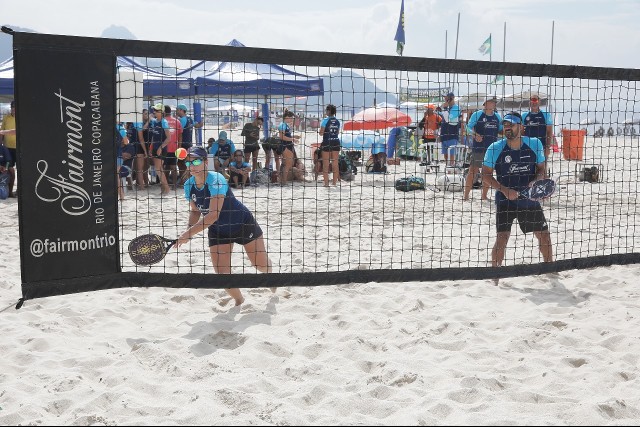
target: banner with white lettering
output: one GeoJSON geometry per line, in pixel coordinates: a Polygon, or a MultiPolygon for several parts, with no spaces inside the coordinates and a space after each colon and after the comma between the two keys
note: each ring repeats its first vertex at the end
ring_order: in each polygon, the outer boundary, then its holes
{"type": "MultiPolygon", "coordinates": [[[[18,172],[22,284],[101,275],[120,272],[117,216],[115,144],[114,140],[115,120],[114,96],[115,88],[115,56],[78,52],[33,49],[18,49],[15,54],[18,136],[18,172]]],[[[35,292],[41,296],[48,294],[44,288],[35,292]]]]}

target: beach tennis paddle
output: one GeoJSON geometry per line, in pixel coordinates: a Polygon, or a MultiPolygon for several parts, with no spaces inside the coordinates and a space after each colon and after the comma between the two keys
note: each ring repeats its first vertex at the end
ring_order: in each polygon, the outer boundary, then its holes
{"type": "Polygon", "coordinates": [[[133,262],[137,265],[141,265],[146,266],[154,264],[161,261],[165,256],[169,250],[178,240],[170,240],[156,234],[147,234],[136,237],[129,243],[128,250],[130,256],[133,262]]]}
{"type": "Polygon", "coordinates": [[[425,189],[432,190],[430,191],[436,192],[436,193],[441,191],[442,190],[434,185],[427,183],[425,183],[425,189]]]}
{"type": "Polygon", "coordinates": [[[556,188],[556,184],[554,180],[547,178],[546,179],[536,180],[532,185],[532,186],[521,191],[519,195],[520,198],[528,199],[534,201],[538,201],[546,199],[552,196],[555,192],[556,188]]]}

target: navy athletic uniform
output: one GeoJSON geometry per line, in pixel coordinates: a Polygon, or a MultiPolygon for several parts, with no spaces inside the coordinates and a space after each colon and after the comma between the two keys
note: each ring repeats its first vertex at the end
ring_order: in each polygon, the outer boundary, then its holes
{"type": "Polygon", "coordinates": [[[188,150],[193,144],[193,131],[195,123],[193,119],[189,116],[179,117],[178,119],[182,127],[182,140],[181,147],[188,150]]]}
{"type": "Polygon", "coordinates": [[[125,146],[123,151],[130,154],[134,158],[136,154],[143,153],[142,148],[140,147],[138,135],[138,130],[135,126],[138,124],[130,122],[126,124],[126,135],[129,141],[129,145],[125,146]]]}
{"type": "Polygon", "coordinates": [[[334,116],[329,117],[325,117],[321,123],[320,127],[324,129],[323,135],[323,139],[321,145],[321,150],[329,152],[332,151],[340,151],[340,141],[338,136],[340,129],[340,121],[334,116]]]}
{"type": "MultiPolygon", "coordinates": [[[[521,141],[521,147],[517,149],[511,149],[504,138],[492,144],[486,152],[483,165],[493,169],[496,173],[496,180],[502,185],[519,192],[527,188],[530,182],[536,178],[536,166],[545,162],[544,150],[539,139],[522,136],[521,141]]],[[[524,233],[535,231],[546,231],[548,227],[543,211],[539,202],[526,199],[508,200],[501,191],[496,191],[495,202],[497,207],[496,220],[498,232],[510,232],[514,218],[518,220],[519,226],[524,233]]]]}
{"type": "Polygon", "coordinates": [[[544,147],[548,146],[546,140],[547,130],[547,126],[551,126],[553,124],[550,113],[541,110],[536,113],[530,112],[526,112],[522,114],[522,119],[524,127],[524,135],[530,137],[534,137],[539,139],[544,147]]]}
{"type": "Polygon", "coordinates": [[[502,119],[499,113],[495,112],[491,115],[487,115],[483,110],[478,110],[471,115],[466,129],[471,133],[475,132],[484,138],[481,142],[473,140],[472,152],[480,152],[484,153],[491,144],[497,141],[498,133],[503,130],[502,119]]]}
{"type": "MultiPolygon", "coordinates": [[[[169,129],[168,122],[164,118],[160,121],[152,118],[148,127],[149,142],[151,143],[151,157],[163,157],[157,155],[157,150],[161,147],[162,143],[167,139],[166,134],[164,129],[169,129]]],[[[166,156],[166,146],[162,152],[162,156],[166,156]]]]}
{"type": "Polygon", "coordinates": [[[208,230],[209,246],[214,246],[222,244],[237,243],[244,245],[259,238],[263,233],[252,214],[233,194],[226,180],[221,174],[214,172],[208,172],[205,184],[202,188],[198,188],[195,182],[195,177],[190,177],[184,185],[185,197],[188,201],[193,201],[203,216],[209,213],[210,198],[220,195],[225,195],[223,205],[216,222],[210,226],[208,230]]]}
{"type": "Polygon", "coordinates": [[[214,153],[212,149],[212,151],[215,157],[216,157],[223,163],[230,158],[235,149],[235,148],[228,142],[224,144],[218,144],[217,150],[214,153]],[[233,148],[234,150],[231,149],[233,148]]]}
{"type": "MultiPolygon", "coordinates": [[[[281,148],[275,153],[279,155],[283,153],[285,149],[289,149],[291,151],[295,153],[294,149],[294,145],[293,141],[286,141],[282,140],[281,148]]],[[[290,138],[292,137],[291,132],[291,130],[287,123],[283,122],[278,126],[278,130],[284,132],[284,136],[290,138]]]]}
{"type": "Polygon", "coordinates": [[[450,107],[444,108],[440,114],[443,119],[440,126],[440,134],[442,154],[447,155],[449,154],[449,148],[454,145],[458,144],[460,132],[460,117],[461,113],[460,108],[457,104],[450,107]]]}

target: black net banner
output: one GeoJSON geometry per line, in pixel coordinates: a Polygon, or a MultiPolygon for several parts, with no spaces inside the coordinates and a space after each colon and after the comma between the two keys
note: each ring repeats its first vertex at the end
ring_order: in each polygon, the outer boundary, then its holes
{"type": "Polygon", "coordinates": [[[117,232],[115,158],[113,139],[114,129],[114,59],[112,55],[71,52],[46,49],[20,49],[15,51],[17,107],[19,138],[19,183],[21,263],[24,296],[28,298],[59,292],[75,292],[74,287],[61,291],[53,291],[46,282],[119,272],[118,236],[117,232]]]}

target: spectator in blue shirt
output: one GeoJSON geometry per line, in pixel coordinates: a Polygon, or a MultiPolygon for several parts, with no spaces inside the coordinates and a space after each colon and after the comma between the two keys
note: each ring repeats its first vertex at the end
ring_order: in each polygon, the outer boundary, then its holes
{"type": "Polygon", "coordinates": [[[461,125],[460,127],[461,112],[459,107],[455,102],[455,95],[453,92],[449,92],[445,97],[445,101],[442,105],[439,113],[443,119],[441,123],[440,131],[440,135],[442,147],[442,153],[445,159],[445,164],[447,165],[454,166],[455,158],[449,158],[449,148],[459,143],[461,125]]]}
{"type": "Polygon", "coordinates": [[[244,155],[242,150],[236,150],[229,164],[230,185],[236,188],[243,189],[249,182],[249,178],[251,171],[251,166],[249,162],[244,161],[244,155]]]}
{"type": "Polygon", "coordinates": [[[541,142],[545,151],[545,158],[548,159],[550,154],[550,146],[553,141],[553,121],[550,113],[540,109],[540,96],[536,93],[532,93],[530,97],[530,111],[522,113],[522,116],[524,128],[524,135],[526,136],[538,138],[541,142]]]}
{"type": "Polygon", "coordinates": [[[216,172],[226,174],[225,170],[228,166],[233,154],[236,150],[234,143],[228,138],[226,131],[221,131],[216,142],[214,142],[209,150],[209,154],[213,154],[214,158],[214,167],[216,172]]]}
{"type": "MultiPolygon", "coordinates": [[[[476,176],[480,172],[487,148],[498,139],[498,135],[502,130],[502,119],[499,113],[495,111],[497,103],[497,97],[493,95],[489,95],[485,99],[482,110],[478,110],[471,115],[466,128],[468,133],[473,138],[472,151],[472,156],[469,170],[465,180],[463,200],[468,200],[476,176]]],[[[482,183],[482,200],[488,199],[488,193],[489,187],[487,183],[482,183]]]]}

